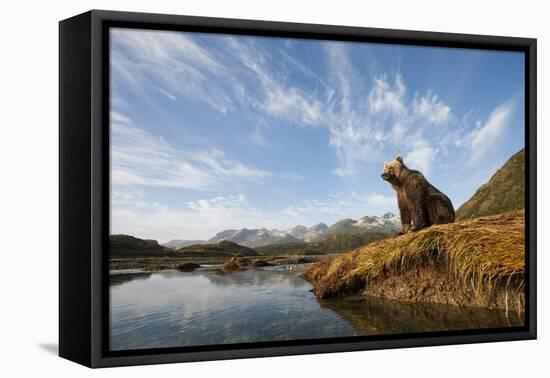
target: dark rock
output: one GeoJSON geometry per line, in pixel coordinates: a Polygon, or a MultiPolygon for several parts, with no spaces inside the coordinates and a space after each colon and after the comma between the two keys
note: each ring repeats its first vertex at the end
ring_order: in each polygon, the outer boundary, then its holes
{"type": "Polygon", "coordinates": [[[201,267],[200,265],[192,262],[186,262],[177,266],[176,269],[180,271],[189,272],[193,271],[196,269],[201,267]]]}
{"type": "Polygon", "coordinates": [[[264,260],[257,260],[251,263],[252,268],[253,267],[261,267],[272,266],[274,265],[264,260]]]}

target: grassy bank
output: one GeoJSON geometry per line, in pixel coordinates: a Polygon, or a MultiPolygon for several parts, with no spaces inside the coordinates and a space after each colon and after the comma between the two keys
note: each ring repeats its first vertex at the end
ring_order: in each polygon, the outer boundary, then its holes
{"type": "Polygon", "coordinates": [[[522,312],[524,304],[524,262],[525,254],[524,211],[495,215],[451,224],[433,226],[419,232],[380,241],[356,249],[344,255],[322,261],[308,268],[302,276],[314,285],[314,292],[320,299],[358,293],[413,302],[436,302],[470,306],[517,309],[522,312]]]}

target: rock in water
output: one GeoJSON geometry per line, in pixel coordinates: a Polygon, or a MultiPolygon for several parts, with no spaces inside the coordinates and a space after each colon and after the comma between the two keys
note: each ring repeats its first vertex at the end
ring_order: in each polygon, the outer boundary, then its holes
{"type": "Polygon", "coordinates": [[[257,261],[252,262],[251,266],[254,267],[262,267],[270,266],[274,265],[264,260],[255,260],[257,261]]]}
{"type": "Polygon", "coordinates": [[[180,271],[186,272],[190,272],[195,270],[196,269],[201,267],[200,265],[192,262],[186,262],[177,266],[176,269],[180,271]]]}

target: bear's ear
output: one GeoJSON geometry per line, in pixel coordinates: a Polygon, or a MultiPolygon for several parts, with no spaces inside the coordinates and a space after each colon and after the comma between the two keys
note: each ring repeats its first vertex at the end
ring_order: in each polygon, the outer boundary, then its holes
{"type": "Polygon", "coordinates": [[[397,161],[403,164],[403,159],[401,155],[397,155],[395,159],[397,161]]]}

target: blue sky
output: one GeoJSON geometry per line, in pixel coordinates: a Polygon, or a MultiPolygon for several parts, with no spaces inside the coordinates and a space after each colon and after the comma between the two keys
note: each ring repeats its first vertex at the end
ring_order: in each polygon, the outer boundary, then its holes
{"type": "Polygon", "coordinates": [[[524,146],[524,59],[522,53],[358,43],[123,29],[111,29],[111,232],[164,241],[172,239],[207,239],[225,228],[287,228],[299,224],[333,223],[341,219],[397,212],[395,192],[380,177],[383,163],[401,154],[408,167],[422,171],[430,182],[450,197],[456,209],[511,156],[524,146]]]}

